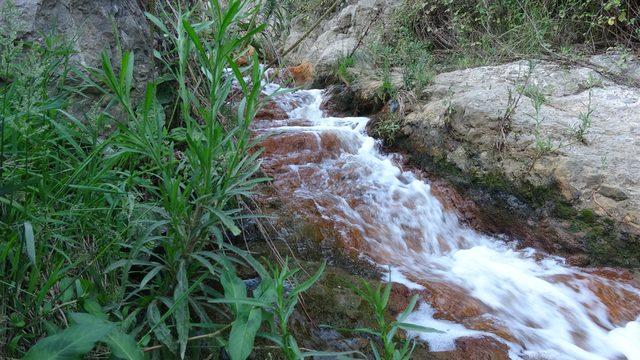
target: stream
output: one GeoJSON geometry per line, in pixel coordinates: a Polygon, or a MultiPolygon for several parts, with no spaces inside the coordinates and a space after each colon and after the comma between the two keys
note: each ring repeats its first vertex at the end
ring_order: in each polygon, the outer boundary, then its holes
{"type": "Polygon", "coordinates": [[[264,135],[263,169],[271,178],[279,197],[295,206],[301,214],[332,234],[344,249],[382,266],[389,266],[391,280],[403,284],[413,290],[427,293],[407,321],[441,330],[443,333],[410,333],[428,343],[432,351],[452,350],[456,338],[468,336],[488,336],[507,344],[511,359],[640,359],[640,292],[631,279],[612,269],[590,269],[567,266],[562,258],[542,253],[530,248],[518,249],[515,242],[482,234],[465,225],[432,194],[429,183],[418,175],[400,168],[397,155],[381,153],[379,142],[366,134],[365,127],[369,119],[364,117],[326,117],[321,108],[323,90],[301,90],[276,96],[276,103],[287,112],[287,118],[257,120],[254,125],[257,132],[264,135]]]}

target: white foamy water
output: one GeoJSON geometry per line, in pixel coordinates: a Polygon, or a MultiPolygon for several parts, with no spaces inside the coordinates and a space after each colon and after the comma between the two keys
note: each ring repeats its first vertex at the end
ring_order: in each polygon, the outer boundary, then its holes
{"type": "MultiPolygon", "coordinates": [[[[637,288],[565,265],[562,258],[538,254],[532,249],[517,250],[514,245],[479,233],[461,224],[454,213],[446,211],[437,198],[432,195],[429,184],[410,172],[401,171],[390,156],[381,153],[375,140],[364,133],[368,118],[360,117],[341,118],[325,116],[320,109],[322,90],[305,90],[293,94],[299,106],[289,110],[290,119],[305,119],[309,124],[292,126],[275,121],[267,133],[279,134],[292,132],[314,134],[321,146],[321,134],[333,134],[339,143],[340,154],[323,158],[319,163],[288,165],[290,171],[312,170],[318,173],[313,182],[302,180],[293,193],[295,197],[314,201],[318,212],[346,237],[355,230],[366,242],[358,251],[382,265],[391,265],[391,277],[417,291],[422,287],[419,283],[445,283],[465,291],[465,295],[486,306],[482,318],[510,334],[515,342],[500,339],[511,347],[511,358],[542,359],[640,359],[640,321],[612,324],[609,310],[595,292],[596,284],[624,298],[625,294],[640,295],[637,288]]],[[[430,343],[432,350],[452,349],[456,337],[486,334],[452,322],[434,319],[435,310],[430,304],[422,303],[410,317],[413,322],[442,330],[444,334],[412,334],[430,343]]]]}

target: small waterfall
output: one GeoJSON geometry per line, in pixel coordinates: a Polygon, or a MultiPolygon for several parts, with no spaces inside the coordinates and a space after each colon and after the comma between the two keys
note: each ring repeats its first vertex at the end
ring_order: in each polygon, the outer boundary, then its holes
{"type": "Polygon", "coordinates": [[[640,359],[640,291],[612,271],[594,271],[567,266],[562,258],[539,253],[532,249],[518,250],[514,244],[476,232],[460,223],[454,213],[447,211],[431,192],[429,184],[413,173],[401,170],[392,156],[381,153],[375,139],[366,135],[365,127],[369,119],[362,117],[329,117],[321,111],[322,90],[303,90],[278,97],[281,106],[288,111],[288,119],[275,119],[256,122],[256,131],[265,135],[264,169],[273,177],[277,191],[320,225],[332,230],[345,248],[362,254],[378,264],[392,266],[392,280],[405,283],[415,290],[425,289],[439,300],[429,303],[426,299],[409,318],[415,323],[445,330],[444,334],[412,334],[429,342],[432,350],[446,350],[453,346],[453,339],[462,336],[491,336],[507,344],[513,359],[640,359]]]}

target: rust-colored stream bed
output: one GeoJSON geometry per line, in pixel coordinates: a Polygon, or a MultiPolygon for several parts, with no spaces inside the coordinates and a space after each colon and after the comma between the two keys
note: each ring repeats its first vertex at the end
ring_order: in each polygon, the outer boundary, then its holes
{"type": "Polygon", "coordinates": [[[572,268],[561,258],[541,253],[529,248],[519,249],[516,244],[482,234],[461,223],[456,213],[445,206],[434,194],[428,181],[409,171],[403,171],[394,156],[380,153],[379,144],[365,133],[366,117],[327,117],[320,108],[322,90],[302,90],[290,94],[280,95],[254,124],[255,133],[264,136],[263,171],[272,177],[277,198],[295,209],[305,219],[316,226],[330,231],[344,251],[359,255],[380,266],[390,266],[392,281],[405,284],[410,294],[421,293],[421,304],[408,320],[418,324],[439,329],[444,333],[420,333],[410,334],[428,342],[432,350],[450,350],[458,337],[491,337],[504,344],[512,359],[640,359],[640,291],[631,276],[621,270],[572,268]]]}

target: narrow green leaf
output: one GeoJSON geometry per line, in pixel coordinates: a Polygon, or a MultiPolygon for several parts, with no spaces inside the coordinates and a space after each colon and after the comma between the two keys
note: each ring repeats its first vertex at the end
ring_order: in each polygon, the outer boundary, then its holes
{"type": "Polygon", "coordinates": [[[307,351],[302,353],[302,357],[304,358],[311,357],[340,357],[348,355],[356,354],[361,355],[365,358],[367,357],[362,353],[358,351],[333,352],[329,351],[307,351]]]}
{"type": "Polygon", "coordinates": [[[392,287],[392,283],[391,282],[387,282],[385,286],[385,288],[381,298],[381,308],[386,309],[390,295],[392,287]]]}
{"type": "Polygon", "coordinates": [[[161,271],[165,269],[165,266],[161,265],[158,265],[150,270],[144,277],[141,281],[139,287],[139,289],[143,289],[149,281],[150,281],[161,271]]]}
{"type": "Polygon", "coordinates": [[[413,310],[414,309],[419,296],[418,294],[415,294],[410,300],[408,305],[403,312],[399,315],[398,320],[399,322],[403,322],[413,310]]]}
{"type": "Polygon", "coordinates": [[[236,236],[240,235],[241,231],[234,223],[232,219],[223,212],[218,210],[213,209],[214,214],[218,217],[228,230],[230,230],[234,236],[236,236]]]}
{"type": "Polygon", "coordinates": [[[185,298],[188,296],[189,288],[185,262],[181,260],[179,267],[177,277],[178,284],[177,284],[173,295],[175,310],[174,315],[180,348],[180,356],[183,360],[185,357],[190,327],[189,320],[189,313],[188,302],[185,298]]]}
{"type": "Polygon", "coordinates": [[[158,18],[152,14],[148,12],[145,12],[146,17],[164,33],[162,34],[166,34],[167,35],[171,33],[169,31],[163,22],[158,18]]]}
{"type": "Polygon", "coordinates": [[[152,326],[152,331],[158,340],[164,344],[167,348],[173,352],[175,351],[175,343],[170,331],[168,327],[164,321],[161,317],[158,307],[157,303],[154,299],[149,305],[147,311],[147,317],[149,320],[149,322],[152,326]]]}
{"type": "Polygon", "coordinates": [[[215,299],[209,299],[208,301],[209,303],[226,304],[239,305],[239,304],[243,305],[258,306],[268,308],[271,304],[267,302],[248,298],[227,298],[225,294],[225,298],[215,299]]]}
{"type": "Polygon", "coordinates": [[[326,266],[326,262],[323,261],[323,262],[318,269],[315,274],[294,288],[292,292],[292,295],[296,295],[303,292],[307,290],[316,282],[317,282],[322,275],[326,266]]]}
{"type": "Polygon", "coordinates": [[[27,254],[33,266],[36,264],[36,260],[35,241],[33,228],[30,222],[24,222],[24,234],[25,246],[27,254]]]}
{"type": "Polygon", "coordinates": [[[424,332],[433,333],[444,333],[441,331],[433,328],[425,327],[420,325],[409,323],[399,322],[397,322],[393,325],[405,330],[424,332]]]}

